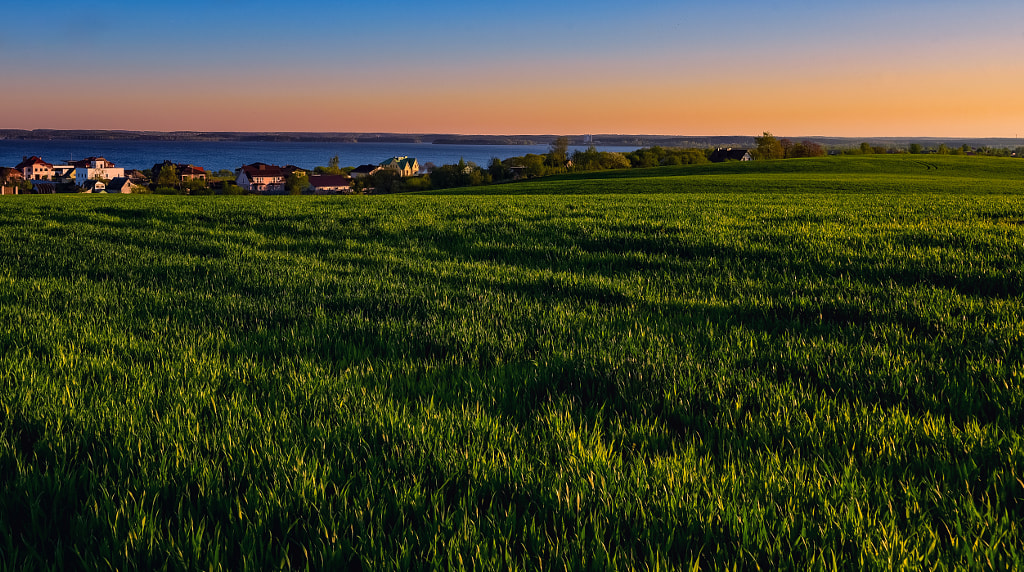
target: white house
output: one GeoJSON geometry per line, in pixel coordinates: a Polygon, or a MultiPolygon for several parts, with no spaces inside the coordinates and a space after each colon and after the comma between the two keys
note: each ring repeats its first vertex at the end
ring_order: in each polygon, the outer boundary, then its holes
{"type": "Polygon", "coordinates": [[[89,158],[73,162],[75,169],[75,179],[78,185],[83,185],[87,181],[99,178],[107,180],[124,177],[124,169],[115,167],[114,164],[101,157],[89,157],[89,158]]]}
{"type": "Polygon", "coordinates": [[[24,159],[21,163],[16,166],[16,170],[21,170],[24,180],[35,181],[48,181],[52,179],[54,174],[53,165],[36,156],[32,156],[24,159]]]}

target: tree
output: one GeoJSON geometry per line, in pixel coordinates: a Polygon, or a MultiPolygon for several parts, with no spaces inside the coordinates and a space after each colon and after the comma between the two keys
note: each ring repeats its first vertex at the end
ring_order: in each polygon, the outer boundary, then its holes
{"type": "Polygon", "coordinates": [[[300,195],[310,187],[309,177],[304,173],[300,171],[296,171],[287,176],[285,186],[288,193],[292,195],[300,195]]]}
{"type": "Polygon", "coordinates": [[[156,179],[155,183],[157,187],[170,188],[177,188],[181,180],[178,175],[176,166],[168,163],[162,166],[156,179]]]}
{"type": "Polygon", "coordinates": [[[780,159],[784,158],[784,150],[779,140],[769,132],[765,131],[761,136],[755,138],[757,148],[754,153],[757,159],[764,160],[780,159]]]}
{"type": "Polygon", "coordinates": [[[397,171],[390,169],[382,169],[372,175],[364,178],[367,189],[372,189],[375,194],[383,194],[396,193],[404,190],[402,178],[397,171]]]}
{"type": "Polygon", "coordinates": [[[233,181],[225,181],[221,189],[220,194],[225,195],[242,195],[246,193],[243,188],[239,186],[233,181]]]}
{"type": "Polygon", "coordinates": [[[918,143],[912,143],[909,147],[909,152],[912,154],[921,154],[922,150],[922,146],[918,143]]]}
{"type": "Polygon", "coordinates": [[[572,158],[573,166],[574,170],[586,171],[597,170],[601,168],[601,153],[597,150],[595,146],[591,145],[585,151],[577,150],[573,153],[572,158]]]}
{"type": "Polygon", "coordinates": [[[545,156],[534,154],[527,154],[527,155],[510,159],[512,166],[523,168],[523,176],[528,177],[538,177],[546,174],[545,164],[545,156]]]}
{"type": "Polygon", "coordinates": [[[208,187],[205,181],[201,179],[195,179],[185,183],[183,185],[190,195],[210,195],[214,194],[212,189],[208,187]]]}
{"type": "Polygon", "coordinates": [[[826,151],[823,145],[807,140],[794,144],[791,143],[786,153],[786,158],[794,158],[821,157],[826,155],[826,151]]]}
{"type": "Polygon", "coordinates": [[[546,163],[549,167],[562,168],[567,164],[568,154],[569,141],[568,137],[560,136],[553,141],[550,145],[546,163]]]}
{"type": "Polygon", "coordinates": [[[942,155],[946,155],[950,154],[950,150],[946,144],[942,142],[937,149],[937,153],[942,155]]]}
{"type": "Polygon", "coordinates": [[[787,138],[783,138],[780,142],[783,150],[783,158],[789,158],[794,157],[793,150],[794,145],[791,140],[787,138]]]}
{"type": "Polygon", "coordinates": [[[313,169],[316,174],[329,175],[338,175],[343,174],[343,170],[339,166],[340,162],[338,156],[334,156],[329,161],[327,167],[318,166],[313,169]]]}
{"type": "Polygon", "coordinates": [[[495,156],[491,158],[490,163],[488,167],[488,171],[491,176],[492,180],[497,181],[508,178],[508,170],[499,158],[495,156]]]}
{"type": "Polygon", "coordinates": [[[630,168],[631,165],[629,159],[621,153],[613,152],[602,152],[600,162],[602,169],[623,169],[630,168]]]}
{"type": "Polygon", "coordinates": [[[873,152],[872,146],[867,142],[862,142],[860,145],[860,152],[863,154],[872,154],[873,152]]]}

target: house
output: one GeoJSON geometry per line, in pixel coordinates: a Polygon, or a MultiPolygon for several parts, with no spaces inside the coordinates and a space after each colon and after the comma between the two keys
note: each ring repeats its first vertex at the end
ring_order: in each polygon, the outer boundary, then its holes
{"type": "Polygon", "coordinates": [[[294,165],[287,165],[281,168],[286,178],[294,174],[301,176],[306,176],[309,172],[305,169],[301,168],[294,165]]]}
{"type": "Polygon", "coordinates": [[[415,175],[419,172],[420,168],[416,158],[400,157],[394,157],[379,164],[380,169],[385,169],[397,171],[401,177],[410,177],[415,175]]]}
{"type": "Polygon", "coordinates": [[[716,163],[728,161],[752,161],[753,157],[747,149],[718,148],[709,157],[710,161],[716,163]]]}
{"type": "Polygon", "coordinates": [[[526,166],[509,166],[507,168],[510,175],[513,180],[518,180],[526,178],[527,174],[526,166]]]}
{"type": "Polygon", "coordinates": [[[97,180],[85,180],[81,186],[81,192],[86,193],[91,193],[101,191],[105,191],[106,185],[103,181],[97,180]]]}
{"type": "Polygon", "coordinates": [[[248,192],[254,193],[275,194],[285,192],[286,174],[282,167],[258,162],[250,165],[244,165],[237,171],[236,184],[248,192]]]}
{"type": "Polygon", "coordinates": [[[382,168],[377,165],[373,165],[368,164],[364,165],[361,165],[352,170],[349,174],[353,179],[357,179],[373,175],[382,168]]]}
{"type": "Polygon", "coordinates": [[[91,157],[78,161],[71,162],[75,168],[74,177],[79,186],[84,185],[86,181],[99,179],[108,180],[125,176],[123,168],[118,168],[112,163],[101,157],[91,157]]]}
{"type": "Polygon", "coordinates": [[[351,190],[352,181],[351,177],[344,175],[309,175],[310,187],[314,194],[327,194],[346,193],[351,190]]]}
{"type": "Polygon", "coordinates": [[[75,181],[75,173],[76,167],[72,164],[52,164],[53,173],[52,180],[56,182],[61,182],[70,183],[75,181]]]}
{"type": "Polygon", "coordinates": [[[106,186],[106,192],[111,193],[132,194],[136,188],[138,186],[132,182],[130,178],[124,177],[120,177],[111,180],[106,186]]]}
{"type": "Polygon", "coordinates": [[[201,181],[205,183],[207,180],[207,174],[203,168],[192,165],[179,165],[178,172],[182,182],[201,181]]]}
{"type": "Polygon", "coordinates": [[[24,179],[21,171],[14,168],[0,167],[0,194],[18,194],[19,185],[24,179]]]}
{"type": "Polygon", "coordinates": [[[133,184],[137,185],[147,183],[149,178],[141,171],[134,169],[130,170],[125,170],[125,177],[131,180],[133,184]]]}
{"type": "Polygon", "coordinates": [[[24,158],[15,168],[21,172],[24,180],[39,181],[37,180],[47,181],[51,180],[54,174],[53,165],[36,156],[24,158]]]}
{"type": "MultiPolygon", "coordinates": [[[[207,182],[207,174],[203,168],[188,164],[176,164],[166,160],[164,162],[154,165],[151,170],[153,181],[159,180],[161,174],[164,169],[171,168],[175,174],[176,180],[182,183],[188,183],[195,181],[207,182]]],[[[130,174],[128,178],[134,178],[130,174]]]]}

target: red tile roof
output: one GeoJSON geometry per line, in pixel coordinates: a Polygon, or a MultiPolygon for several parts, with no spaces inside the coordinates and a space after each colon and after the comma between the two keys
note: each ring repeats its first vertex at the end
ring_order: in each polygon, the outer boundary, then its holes
{"type": "Polygon", "coordinates": [[[352,181],[351,177],[344,175],[311,175],[309,177],[310,185],[314,188],[339,187],[346,187],[350,186],[352,181]]]}
{"type": "Polygon", "coordinates": [[[22,171],[15,168],[0,167],[0,181],[22,180],[23,176],[22,171]]]}
{"type": "Polygon", "coordinates": [[[255,163],[250,165],[245,165],[241,168],[247,175],[251,179],[255,177],[285,177],[285,174],[282,168],[278,166],[261,163],[255,163]]]}
{"type": "Polygon", "coordinates": [[[16,169],[22,170],[28,167],[35,165],[44,165],[48,167],[52,168],[53,165],[45,161],[37,156],[33,156],[23,160],[20,164],[16,166],[16,169]]]}

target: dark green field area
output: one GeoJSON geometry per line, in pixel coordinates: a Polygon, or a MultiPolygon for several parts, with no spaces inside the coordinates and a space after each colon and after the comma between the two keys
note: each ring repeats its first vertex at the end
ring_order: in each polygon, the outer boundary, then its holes
{"type": "Polygon", "coordinates": [[[525,569],[832,568],[1015,568],[1024,555],[1024,160],[903,156],[716,165],[583,175],[426,195],[335,197],[21,196],[0,199],[0,568],[521,568],[525,569]]]}

